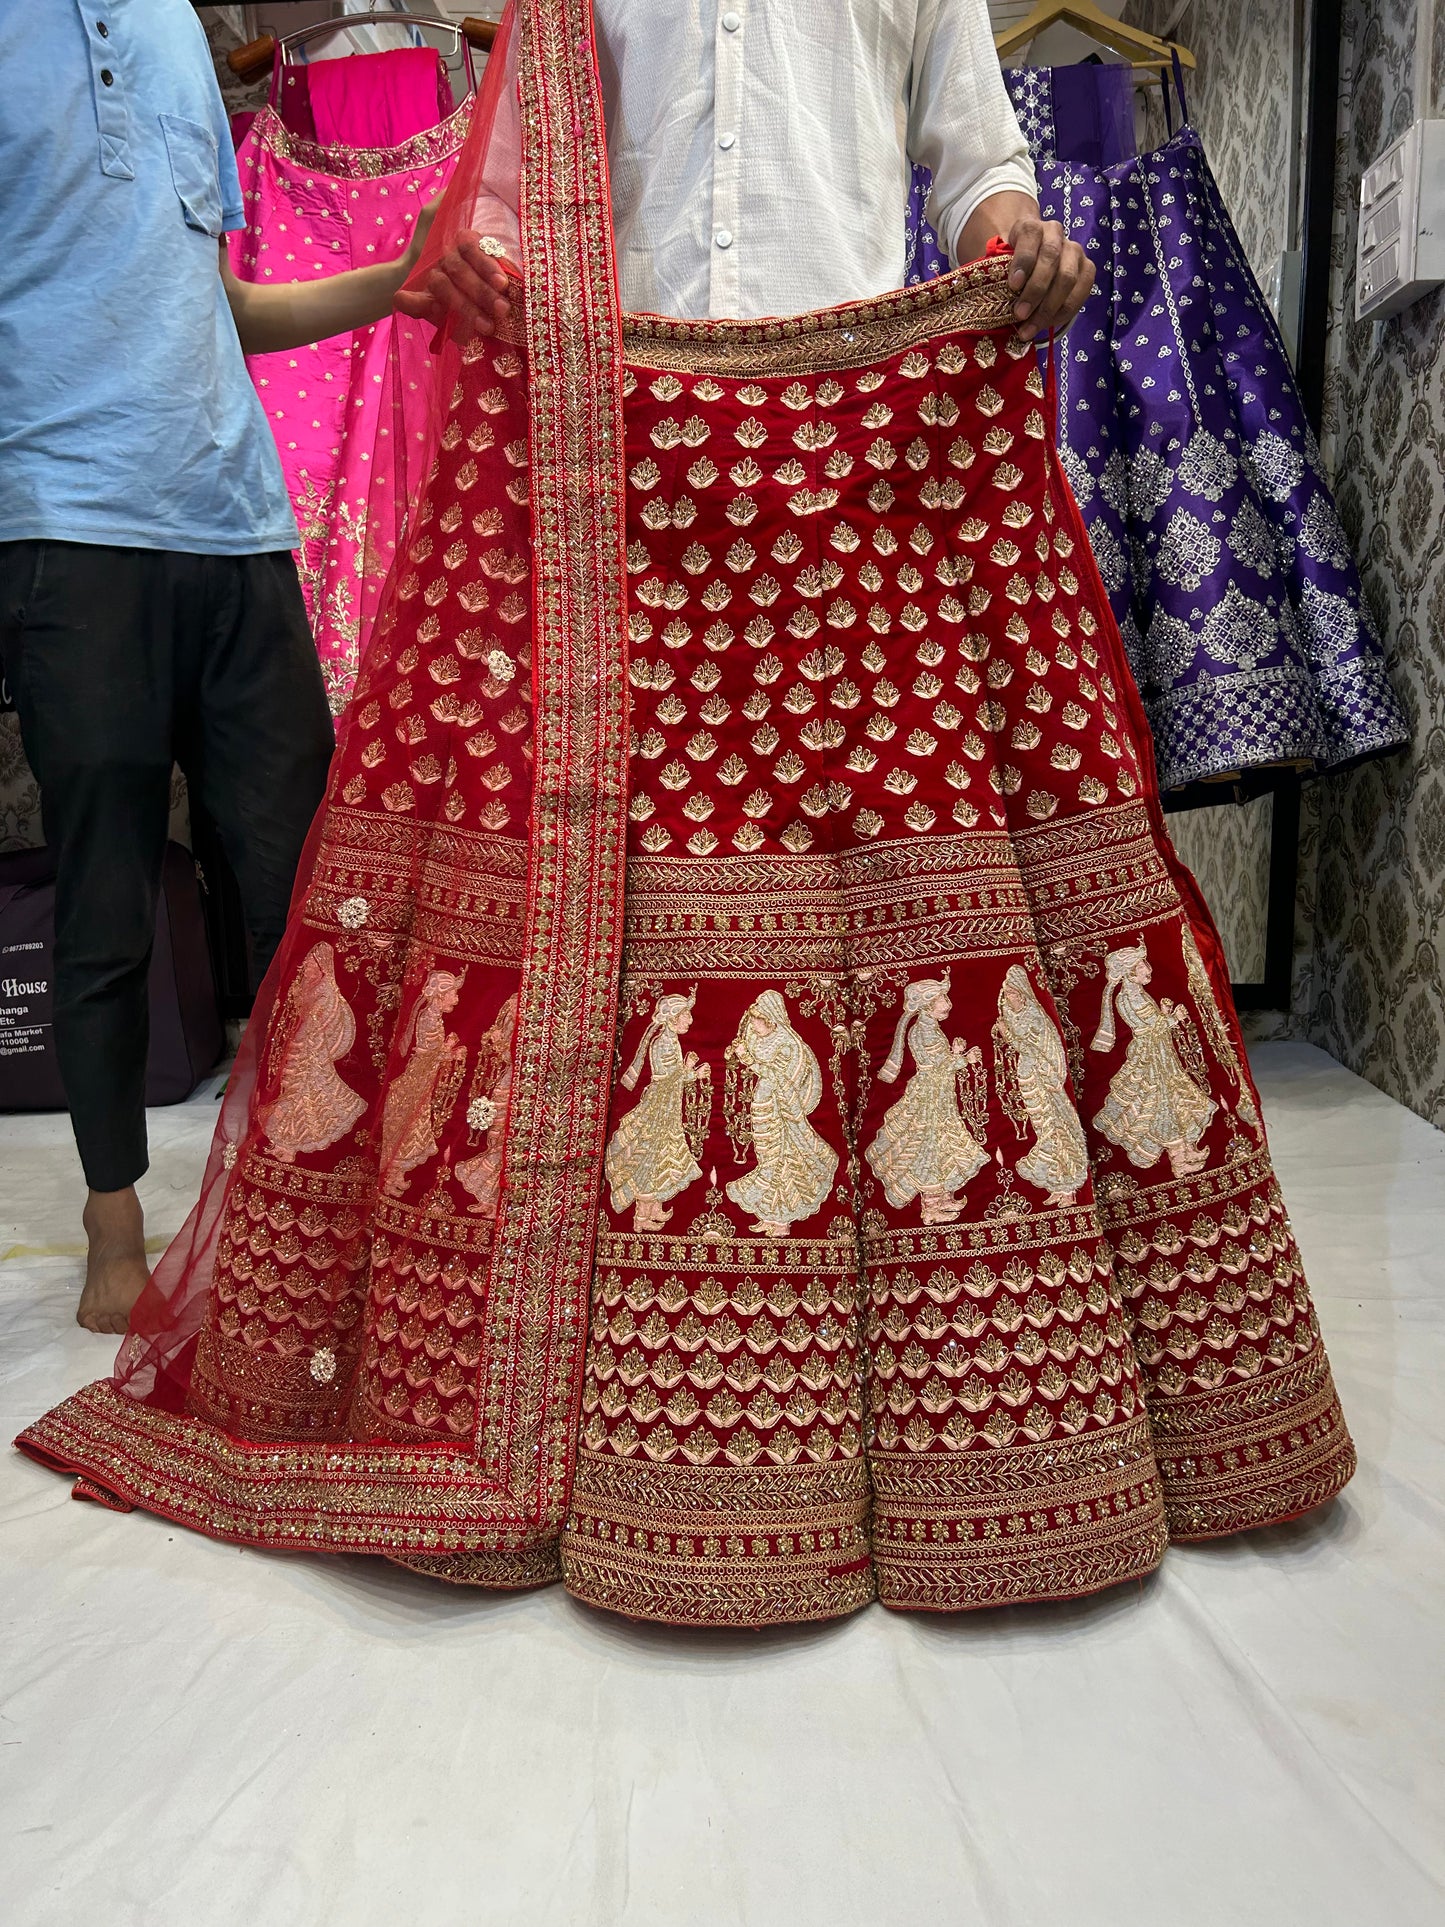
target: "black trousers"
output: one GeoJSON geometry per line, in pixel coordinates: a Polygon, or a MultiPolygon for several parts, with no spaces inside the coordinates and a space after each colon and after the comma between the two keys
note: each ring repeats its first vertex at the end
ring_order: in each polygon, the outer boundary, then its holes
{"type": "Polygon", "coordinates": [[[47,842],[58,854],[53,1032],[82,1164],[90,1187],[109,1192],[132,1184],[147,1169],[144,1084],[148,1037],[147,979],[167,827],[172,763],[177,761],[214,824],[239,882],[258,980],[284,932],[297,864],[324,786],[335,738],[292,558],[284,552],[224,557],[40,541],[0,543],[0,656],[19,715],[24,748],[40,785],[47,842]]]}

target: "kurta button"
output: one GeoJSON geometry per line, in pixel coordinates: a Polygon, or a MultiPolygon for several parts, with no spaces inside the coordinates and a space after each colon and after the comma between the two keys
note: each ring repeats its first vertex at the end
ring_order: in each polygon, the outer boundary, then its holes
{"type": "Polygon", "coordinates": [[[108,69],[101,69],[100,78],[103,84],[108,87],[113,85],[114,77],[112,71],[108,69]]]}
{"type": "Polygon", "coordinates": [[[103,38],[108,38],[109,29],[107,24],[103,21],[96,21],[96,32],[103,38]]]}
{"type": "Polygon", "coordinates": [[[738,31],[741,25],[741,16],[733,10],[723,13],[721,23],[725,31],[729,33],[734,33],[738,31]]]}
{"type": "Polygon", "coordinates": [[[718,142],[719,147],[724,150],[729,150],[735,145],[736,139],[736,135],[730,131],[721,135],[718,142]]]}
{"type": "Polygon", "coordinates": [[[715,235],[716,245],[721,249],[727,249],[732,245],[733,236],[730,230],[720,228],[715,235]]]}

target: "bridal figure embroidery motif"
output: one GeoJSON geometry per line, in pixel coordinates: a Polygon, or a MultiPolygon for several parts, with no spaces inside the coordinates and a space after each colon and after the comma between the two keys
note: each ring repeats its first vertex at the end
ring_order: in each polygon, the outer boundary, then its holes
{"type": "Polygon", "coordinates": [[[823,1081],[817,1056],[792,1027],[783,997],[770,989],[757,998],[745,1014],[737,1034],[727,1051],[734,1088],[748,1086],[745,1102],[747,1119],[729,1127],[743,1132],[741,1142],[750,1143],[757,1161],[753,1170],[726,1185],[726,1195],[753,1218],[752,1230],[771,1237],[786,1237],[792,1224],[814,1215],[827,1199],[839,1161],[836,1153],[806,1120],[823,1100],[823,1081]]]}
{"type": "Polygon", "coordinates": [[[1248,1127],[1258,1134],[1262,1133],[1262,1124],[1259,1111],[1233,1041],[1219,1008],[1196,938],[1187,923],[1181,923],[1181,943],[1190,989],[1206,1034],[1217,1058],[1230,1074],[1239,1093],[1235,1109],[1248,1127]]]}
{"type": "Polygon", "coordinates": [[[955,1222],[964,1208],[963,1188],[990,1159],[965,1121],[960,1110],[959,1081],[972,1072],[982,1077],[982,1052],[946,1035],[941,1026],[952,1010],[948,979],[918,981],[908,987],[889,1058],[877,1073],[882,1084],[896,1083],[903,1066],[905,1043],[916,1067],[900,1100],[887,1111],[878,1133],[865,1154],[893,1208],[901,1209],[918,1197],[924,1225],[955,1222]]]}
{"type": "Polygon", "coordinates": [[[319,1152],[336,1143],[362,1117],[367,1105],[339,1076],[334,1066],[352,1050],[356,1034],[355,1018],[337,982],[333,947],[325,942],[317,944],[302,962],[290,998],[290,1025],[282,1046],[278,1097],[260,1116],[261,1127],[279,1161],[290,1165],[300,1155],[319,1152]]]}
{"type": "Polygon", "coordinates": [[[659,999],[632,1061],[621,1077],[623,1088],[634,1090],[646,1058],[650,1078],[642,1099],[620,1122],[607,1147],[604,1166],[614,1212],[634,1208],[634,1229],[640,1233],[660,1230],[673,1215],[664,1205],[703,1175],[697,1160],[706,1132],[704,1091],[710,1086],[711,1068],[692,1053],[684,1054],[680,1040],[692,1025],[696,989],[688,996],[668,995],[659,999]]]}
{"type": "Polygon", "coordinates": [[[437,1154],[438,1111],[447,1108],[437,1100],[446,1086],[454,1097],[465,1059],[465,1047],[445,1028],[445,1015],[457,1007],[463,978],[443,969],[433,969],[426,980],[400,1040],[401,1052],[409,1054],[407,1063],[387,1092],[382,1121],[380,1168],[382,1191],[395,1198],[404,1192],[410,1171],[437,1154]]]}
{"type": "Polygon", "coordinates": [[[458,1181],[474,1200],[469,1211],[494,1218],[499,1206],[504,1147],[510,1111],[512,1079],[512,1053],[518,1001],[515,992],[502,1006],[493,1024],[480,1041],[477,1068],[473,1078],[473,1095],[467,1107],[467,1121],[472,1130],[485,1134],[485,1147],[478,1155],[457,1164],[454,1171],[458,1181]]]}
{"type": "Polygon", "coordinates": [[[1023,965],[1010,966],[1001,988],[994,1031],[1000,1086],[1005,1105],[1021,1129],[1025,1122],[1033,1128],[1036,1147],[1018,1162],[1017,1171],[1027,1182],[1048,1193],[1048,1204],[1068,1207],[1085,1183],[1089,1172],[1086,1141],[1070,1089],[1067,1054],[1059,1031],[1040,1002],[1023,965]]]}
{"type": "Polygon", "coordinates": [[[1218,1106],[1185,1069],[1174,1036],[1191,1022],[1187,1010],[1167,999],[1159,1003],[1146,992],[1153,973],[1144,943],[1111,952],[1106,959],[1106,985],[1101,1019],[1090,1048],[1102,1052],[1113,1049],[1116,1039],[1116,1010],[1131,1034],[1124,1063],[1111,1081],[1107,1098],[1093,1121],[1098,1131],[1124,1149],[1133,1165],[1148,1169],[1167,1154],[1175,1178],[1202,1170],[1208,1155],[1197,1147],[1218,1106]]]}

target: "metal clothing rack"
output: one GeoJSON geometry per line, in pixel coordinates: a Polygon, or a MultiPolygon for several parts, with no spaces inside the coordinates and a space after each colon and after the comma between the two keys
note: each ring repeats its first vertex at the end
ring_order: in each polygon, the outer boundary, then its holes
{"type": "MultiPolygon", "coordinates": [[[[1310,12],[1300,310],[1296,374],[1308,419],[1317,436],[1321,432],[1329,319],[1330,260],[1336,178],[1336,139],[1339,107],[1342,0],[1315,0],[1310,12]]],[[[1291,1010],[1303,778],[1295,770],[1256,771],[1232,785],[1195,784],[1170,794],[1163,805],[1169,814],[1218,805],[1230,795],[1240,803],[1268,794],[1273,798],[1263,980],[1233,985],[1236,1004],[1241,1010],[1291,1010]]]]}
{"type": "MultiPolygon", "coordinates": [[[[467,54],[469,83],[475,86],[475,75],[471,67],[471,49],[489,52],[498,33],[499,21],[469,15],[459,20],[428,14],[414,14],[404,6],[354,14],[341,13],[316,22],[296,34],[280,37],[264,34],[227,54],[225,62],[232,73],[245,83],[258,80],[269,71],[287,43],[370,25],[414,26],[453,33],[456,47],[467,54]]],[[[299,4],[301,0],[265,0],[268,7],[299,4]]],[[[215,0],[190,0],[194,10],[213,4],[215,0]]]]}

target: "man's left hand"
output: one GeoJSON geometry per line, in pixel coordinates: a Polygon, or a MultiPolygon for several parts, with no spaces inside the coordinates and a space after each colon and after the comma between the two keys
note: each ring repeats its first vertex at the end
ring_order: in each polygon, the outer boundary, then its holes
{"type": "Polygon", "coordinates": [[[1015,295],[1014,311],[1019,339],[1029,342],[1044,334],[1065,329],[1082,308],[1094,286],[1095,269],[1082,247],[1068,238],[1059,222],[1042,220],[1037,214],[1019,217],[1006,237],[1014,255],[1008,282],[1015,295]]]}

